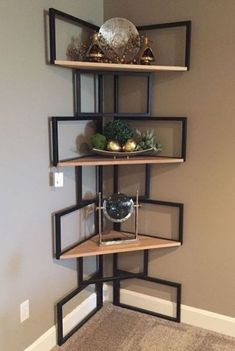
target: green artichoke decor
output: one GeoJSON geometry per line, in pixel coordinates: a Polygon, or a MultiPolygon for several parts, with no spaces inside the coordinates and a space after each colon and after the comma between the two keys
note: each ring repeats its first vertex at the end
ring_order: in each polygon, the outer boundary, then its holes
{"type": "Polygon", "coordinates": [[[97,149],[104,150],[106,149],[107,141],[105,136],[99,133],[97,133],[91,136],[91,143],[92,147],[97,149]]]}

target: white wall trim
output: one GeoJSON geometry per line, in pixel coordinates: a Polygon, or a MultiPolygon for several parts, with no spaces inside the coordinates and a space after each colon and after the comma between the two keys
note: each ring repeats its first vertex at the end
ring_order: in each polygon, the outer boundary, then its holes
{"type": "MultiPolygon", "coordinates": [[[[70,330],[78,323],[95,307],[96,303],[96,295],[97,294],[93,293],[87,298],[63,319],[64,329],[65,335],[70,330]]],[[[56,333],[56,326],[53,326],[41,336],[32,344],[23,351],[50,351],[57,343],[56,338],[57,340],[56,333]]]]}
{"type": "MultiPolygon", "coordinates": [[[[185,305],[181,305],[181,321],[184,323],[202,328],[230,336],[235,337],[235,318],[219,314],[185,305]]],[[[176,306],[175,303],[162,299],[154,297],[141,293],[132,291],[125,289],[121,289],[121,302],[145,309],[150,309],[157,312],[170,315],[174,315],[176,306]]],[[[64,318],[64,329],[65,333],[72,329],[74,325],[84,318],[95,306],[96,302],[96,294],[92,292],[92,294],[64,318]]],[[[23,351],[50,351],[56,344],[56,327],[53,326],[32,344],[23,351]]],[[[103,291],[104,301],[107,302],[112,302],[112,286],[105,283],[103,291]]]]}
{"type": "MultiPolygon", "coordinates": [[[[201,309],[181,304],[181,322],[187,324],[223,334],[230,336],[235,337],[235,318],[201,309]]],[[[172,316],[175,315],[175,303],[162,299],[154,297],[144,294],[124,289],[121,289],[121,302],[142,308],[147,309],[172,316]]],[[[105,290],[109,290],[112,288],[106,284],[105,290]]],[[[106,296],[110,296],[110,292],[106,291],[106,296]]]]}

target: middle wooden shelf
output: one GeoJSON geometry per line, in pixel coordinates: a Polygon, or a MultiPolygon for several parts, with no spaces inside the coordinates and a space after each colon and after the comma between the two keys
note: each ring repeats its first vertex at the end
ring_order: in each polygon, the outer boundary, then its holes
{"type": "Polygon", "coordinates": [[[91,156],[85,156],[87,157],[83,157],[75,159],[63,161],[59,161],[57,165],[58,166],[66,167],[73,166],[100,166],[117,165],[140,164],[158,164],[179,163],[183,163],[184,159],[183,158],[151,156],[147,156],[143,157],[141,156],[125,158],[113,158],[109,157],[91,156]]]}
{"type": "MultiPolygon", "coordinates": [[[[99,246],[99,235],[92,236],[82,243],[67,251],[60,256],[60,259],[68,259],[80,257],[85,257],[89,256],[102,255],[125,252],[137,251],[149,249],[153,249],[175,247],[181,246],[181,243],[178,241],[169,240],[140,234],[138,236],[139,240],[131,243],[119,244],[111,245],[99,246]]],[[[121,236],[125,237],[131,235],[128,233],[111,230],[108,235],[111,237],[116,236],[121,236]]]]}

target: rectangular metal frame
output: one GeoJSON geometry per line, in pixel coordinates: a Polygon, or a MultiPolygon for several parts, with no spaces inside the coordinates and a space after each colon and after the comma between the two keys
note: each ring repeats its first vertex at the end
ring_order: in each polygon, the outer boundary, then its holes
{"type": "Polygon", "coordinates": [[[100,114],[96,116],[92,115],[86,116],[78,116],[56,117],[52,117],[50,118],[51,122],[52,140],[52,163],[54,167],[57,167],[58,162],[63,161],[67,161],[72,159],[76,159],[79,157],[73,158],[60,160],[59,155],[59,146],[58,127],[58,123],[62,121],[75,121],[79,122],[84,121],[96,121],[97,123],[96,131],[101,133],[102,129],[102,117],[100,114]]]}
{"type": "Polygon", "coordinates": [[[144,276],[137,277],[136,278],[141,280],[155,283],[161,285],[174,287],[176,290],[176,316],[174,317],[155,312],[141,308],[126,304],[120,302],[120,280],[118,280],[114,287],[114,294],[115,298],[114,301],[114,305],[132,310],[144,313],[158,317],[168,320],[176,322],[180,322],[180,316],[181,312],[180,308],[181,302],[181,284],[174,282],[152,277],[144,276]]]}
{"type": "Polygon", "coordinates": [[[190,64],[191,44],[191,32],[192,22],[190,21],[181,21],[177,22],[166,23],[147,25],[141,26],[137,26],[137,30],[141,31],[156,30],[166,29],[180,27],[184,27],[186,28],[185,35],[185,60],[184,58],[185,67],[187,67],[187,70],[190,70],[190,64]]]}
{"type": "MultiPolygon", "coordinates": [[[[139,200],[140,204],[150,204],[163,206],[172,207],[178,208],[179,221],[178,222],[178,238],[176,239],[171,239],[167,238],[167,239],[168,240],[175,242],[180,242],[182,246],[183,242],[183,231],[184,211],[184,205],[183,203],[179,203],[167,201],[156,200],[145,198],[140,198],[139,200]]],[[[156,235],[155,238],[164,239],[166,239],[166,238],[167,237],[164,237],[156,235]]],[[[116,227],[116,230],[120,230],[121,232],[121,226],[117,227],[119,228],[116,227]]],[[[154,235],[149,235],[141,233],[140,234],[141,235],[150,236],[150,237],[154,235]]]]}
{"type": "MultiPolygon", "coordinates": [[[[66,215],[80,210],[83,208],[93,204],[96,204],[97,200],[84,200],[80,202],[80,203],[63,210],[57,212],[53,215],[54,219],[55,242],[55,255],[56,259],[60,259],[60,256],[65,253],[72,248],[78,245],[78,243],[80,244],[88,239],[88,237],[82,241],[77,242],[73,244],[69,247],[63,250],[62,247],[62,241],[61,222],[61,218],[66,215]]],[[[96,216],[95,217],[95,233],[90,235],[90,238],[98,233],[97,229],[96,216]]]]}
{"type": "Polygon", "coordinates": [[[144,250],[143,257],[143,273],[133,273],[118,269],[118,254],[113,254],[113,273],[117,275],[123,275],[128,277],[130,274],[134,274],[133,278],[151,282],[162,285],[169,286],[176,288],[176,316],[174,317],[169,316],[158,313],[133,306],[121,303],[120,300],[120,282],[122,279],[117,280],[113,286],[113,304],[117,306],[148,314],[176,322],[180,322],[181,318],[181,284],[179,283],[161,279],[148,276],[148,268],[149,250],[144,250]]]}
{"type": "MultiPolygon", "coordinates": [[[[144,122],[148,121],[155,122],[153,121],[159,122],[157,121],[164,122],[181,122],[182,127],[181,136],[181,150],[180,155],[176,157],[174,156],[169,156],[167,157],[176,158],[183,158],[184,161],[186,161],[186,154],[187,134],[187,117],[159,117],[155,116],[147,117],[137,116],[133,114],[132,116],[124,116],[114,117],[114,119],[121,118],[128,121],[144,121],[144,122]]],[[[159,158],[162,155],[158,155],[159,158]]],[[[167,156],[163,156],[161,157],[165,157],[167,156]]]]}
{"type": "MultiPolygon", "coordinates": [[[[81,166],[75,166],[75,174],[76,182],[75,180],[76,190],[76,203],[79,204],[83,202],[84,201],[89,200],[83,197],[83,178],[83,167],[81,166]]],[[[98,193],[101,192],[102,194],[103,190],[103,183],[102,185],[103,179],[103,166],[95,166],[96,172],[96,193],[92,199],[88,199],[96,201],[98,197],[98,193]]]]}
{"type": "MultiPolygon", "coordinates": [[[[148,198],[150,194],[150,186],[151,168],[151,164],[145,164],[147,165],[143,165],[145,174],[145,182],[144,180],[145,185],[144,190],[144,194],[139,196],[140,199],[144,198],[148,198]]],[[[119,172],[120,166],[116,165],[114,166],[113,167],[113,191],[114,193],[118,193],[120,191],[119,182],[119,172]]]]}
{"type": "Polygon", "coordinates": [[[115,116],[118,117],[133,115],[141,117],[150,116],[151,110],[151,104],[152,82],[152,74],[149,72],[118,72],[108,71],[81,70],[77,70],[75,74],[76,84],[76,116],[100,116],[101,112],[103,117],[115,116]],[[133,113],[119,112],[119,84],[121,76],[127,76],[131,77],[135,76],[142,77],[146,78],[146,111],[133,113]],[[89,74],[94,76],[94,82],[95,86],[94,93],[94,102],[98,107],[98,111],[92,112],[81,112],[81,93],[82,89],[81,78],[82,74],[89,74]],[[107,112],[103,112],[103,100],[104,88],[105,90],[103,75],[113,76],[113,111],[107,112]],[[98,78],[98,83],[96,88],[96,82],[98,78]]]}
{"type": "MultiPolygon", "coordinates": [[[[92,199],[87,200],[82,198],[82,167],[78,166],[79,167],[75,167],[76,187],[76,204],[65,209],[58,211],[53,214],[54,221],[55,243],[55,255],[56,259],[60,259],[61,255],[69,250],[73,247],[77,246],[78,243],[75,243],[68,248],[62,251],[61,237],[62,239],[61,224],[61,218],[66,215],[73,212],[77,211],[83,208],[92,204],[97,204],[98,198],[98,194],[99,192],[103,193],[103,166],[97,166],[96,169],[97,173],[96,180],[96,189],[97,195],[92,199]]],[[[98,218],[95,212],[95,233],[90,236],[91,237],[98,233],[98,218]]],[[[80,244],[84,241],[79,241],[80,244]]],[[[89,238],[87,238],[84,240],[85,241],[89,238]]]]}
{"type": "Polygon", "coordinates": [[[69,301],[77,295],[89,285],[90,284],[80,286],[73,291],[60,301],[58,302],[56,306],[57,316],[57,342],[60,347],[63,343],[64,343],[81,327],[98,311],[102,308],[103,304],[101,297],[103,293],[102,293],[100,284],[97,282],[98,283],[94,283],[96,287],[96,308],[93,310],[81,321],[67,334],[64,337],[63,332],[63,306],[69,301]]]}
{"type": "Polygon", "coordinates": [[[75,24],[75,25],[85,27],[89,29],[94,31],[98,31],[100,27],[76,17],[68,14],[66,13],[50,7],[49,12],[49,26],[50,46],[50,63],[53,64],[55,63],[56,57],[56,18],[59,18],[67,22],[75,24]]]}

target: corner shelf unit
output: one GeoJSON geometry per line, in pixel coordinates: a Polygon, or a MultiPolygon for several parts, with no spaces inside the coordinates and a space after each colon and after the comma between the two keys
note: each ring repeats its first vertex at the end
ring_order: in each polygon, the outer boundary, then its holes
{"type": "MultiPolygon", "coordinates": [[[[57,341],[60,346],[103,306],[103,283],[109,281],[113,282],[113,304],[170,320],[180,322],[181,294],[181,284],[179,283],[152,277],[148,275],[149,255],[149,250],[178,247],[182,245],[183,239],[183,204],[167,201],[162,201],[150,198],[151,165],[172,164],[182,164],[186,158],[186,139],[187,117],[151,117],[151,108],[152,74],[159,72],[184,72],[189,70],[190,64],[191,21],[187,21],[136,27],[140,31],[149,31],[167,28],[185,27],[185,66],[162,66],[156,65],[150,66],[123,64],[97,63],[56,60],[56,19],[64,20],[89,30],[98,31],[100,27],[55,9],[51,8],[49,12],[50,38],[50,63],[56,66],[66,68],[72,68],[75,74],[75,91],[77,99],[77,108],[73,117],[52,117],[51,121],[52,135],[52,164],[56,167],[74,167],[76,178],[76,189],[77,195],[76,204],[68,208],[59,211],[54,214],[55,240],[55,258],[63,260],[76,259],[78,263],[78,287],[56,304],[57,318],[57,341]],[[126,165],[143,165],[145,170],[145,190],[144,195],[140,197],[140,204],[150,204],[154,206],[165,206],[177,208],[178,213],[178,239],[168,239],[164,237],[140,234],[138,241],[130,243],[105,246],[98,246],[97,218],[95,218],[95,232],[85,239],[81,240],[66,248],[62,249],[62,218],[68,214],[81,210],[90,205],[97,206],[97,196],[90,200],[83,199],[82,184],[82,170],[84,166],[96,166],[96,184],[97,192],[103,193],[103,167],[109,166],[113,167],[113,192],[119,192],[119,167],[126,165]],[[59,159],[59,143],[58,122],[63,121],[79,121],[90,120],[95,121],[98,131],[102,130],[103,120],[107,115],[114,118],[123,118],[128,120],[155,121],[171,122],[176,121],[182,123],[181,144],[181,154],[177,156],[140,156],[127,158],[112,158],[89,155],[73,159],[59,159]],[[121,280],[134,278],[175,289],[176,297],[176,310],[175,315],[165,315],[122,303],[121,298],[121,280]],[[146,97],[146,112],[138,114],[119,113],[118,104],[119,91],[118,84],[120,75],[133,75],[147,78],[146,97]],[[65,335],[63,327],[63,309],[66,304],[91,284],[95,284],[96,300],[96,307],[82,320],[77,324],[65,335]],[[98,93],[96,97],[98,101],[98,111],[87,113],[81,112],[81,76],[84,72],[98,76],[98,93]],[[121,270],[118,263],[118,253],[125,253],[139,251],[143,253],[143,264],[139,274],[121,270]],[[114,82],[113,88],[114,104],[113,112],[106,114],[103,110],[104,90],[103,75],[112,75],[114,82]],[[83,259],[91,256],[97,256],[96,272],[84,280],[83,259]],[[103,272],[103,255],[112,254],[113,270],[112,276],[105,276],[103,272]]],[[[108,235],[112,237],[114,235],[125,236],[131,234],[122,230],[120,224],[114,224],[108,235]]]]}

